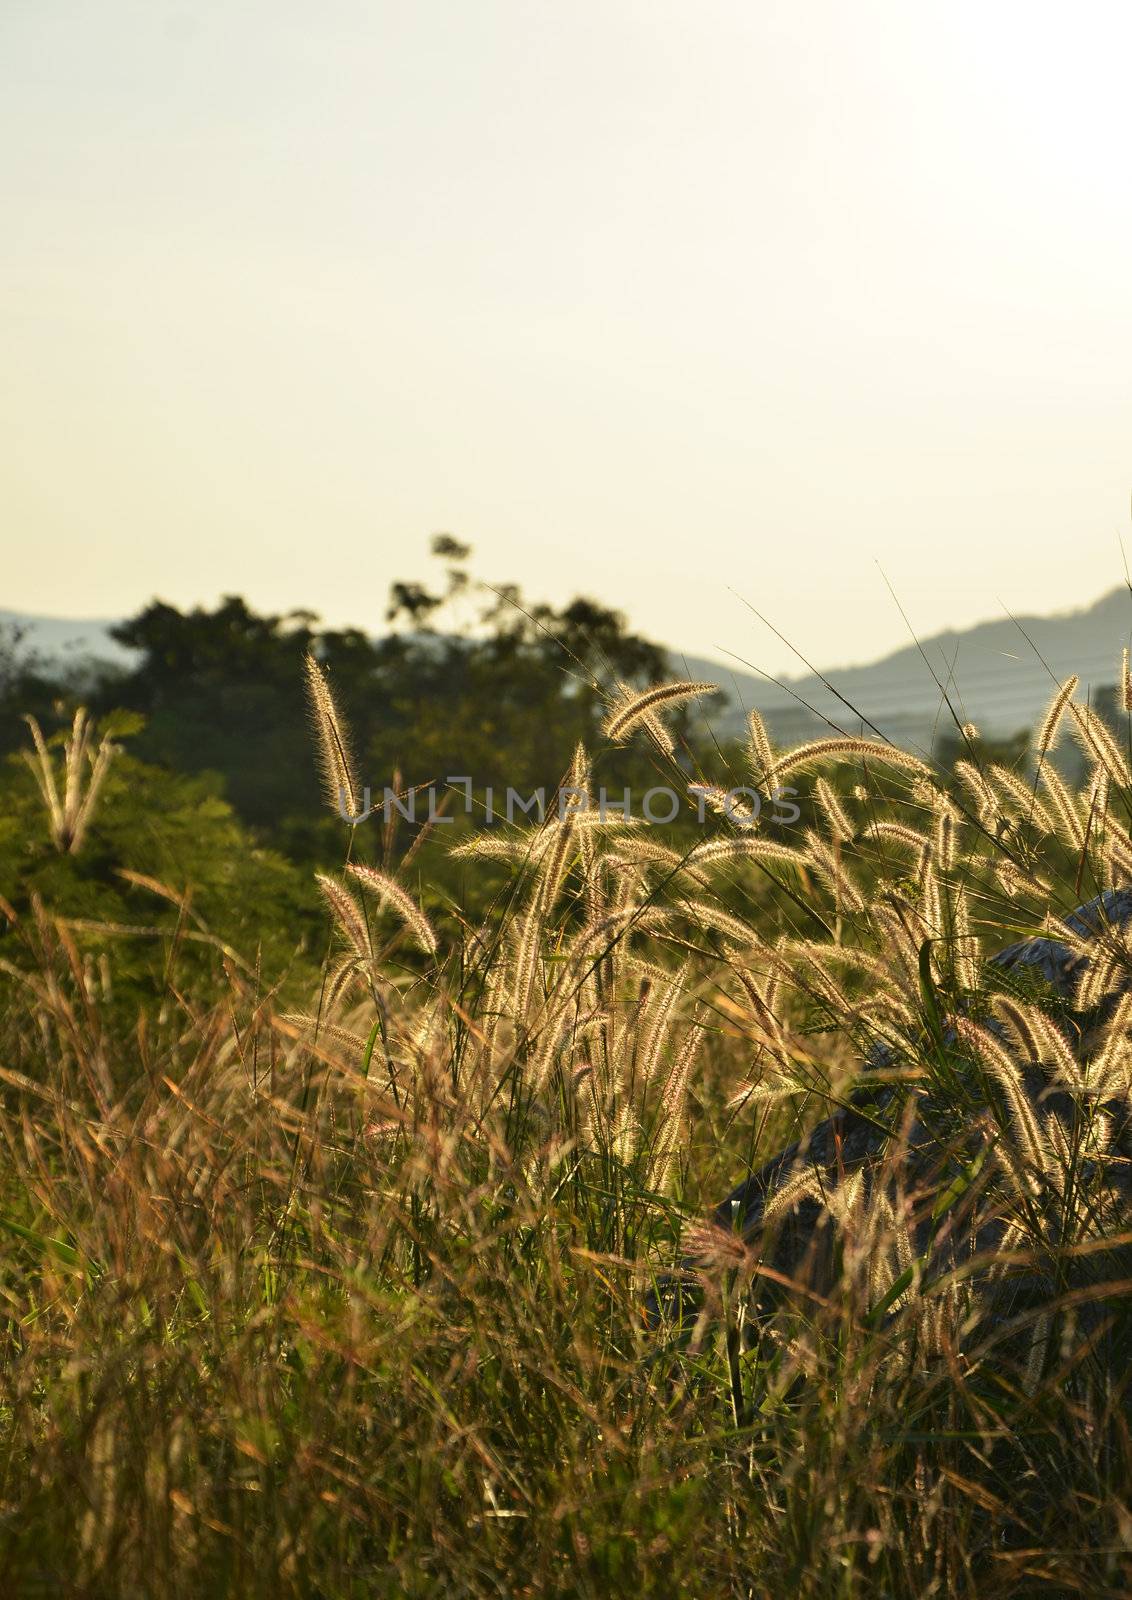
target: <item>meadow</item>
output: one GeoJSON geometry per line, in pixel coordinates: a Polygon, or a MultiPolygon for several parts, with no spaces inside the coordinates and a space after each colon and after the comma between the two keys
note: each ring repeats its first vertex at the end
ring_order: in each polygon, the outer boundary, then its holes
{"type": "Polygon", "coordinates": [[[340,798],[359,813],[359,778],[334,677],[310,654],[303,665],[337,865],[299,876],[278,853],[254,847],[203,779],[166,789],[161,824],[141,812],[152,770],[123,751],[133,725],[77,713],[54,734],[34,721],[10,764],[11,828],[37,837],[34,878],[9,834],[0,912],[0,1229],[0,1591],[18,1596],[807,1596],[1125,1595],[1132,1586],[1128,1177],[1132,1013],[1123,928],[1058,933],[1077,959],[1071,991],[987,959],[1132,875],[1131,686],[1121,665],[1119,727],[1099,718],[1069,680],[1015,766],[990,759],[975,730],[956,722],[953,768],[848,732],[780,751],[755,713],[729,779],[702,770],[677,721],[703,687],[671,681],[608,691],[599,749],[578,745],[545,820],[486,830],[343,823],[340,798]],[[706,820],[669,831],[581,804],[607,751],[637,751],[681,795],[698,780],[706,820]],[[713,1210],[743,1176],[848,1103],[873,1132],[867,1157],[798,1164],[767,1189],[756,1220],[713,1210]],[[187,878],[144,871],[129,853],[148,827],[200,847],[205,817],[214,843],[187,878]],[[484,879],[473,917],[435,896],[421,865],[440,851],[465,880],[484,879]],[[790,786],[803,797],[793,826],[747,815],[727,789],[790,786]],[[1079,782],[1053,758],[1073,742],[1079,782]]]}

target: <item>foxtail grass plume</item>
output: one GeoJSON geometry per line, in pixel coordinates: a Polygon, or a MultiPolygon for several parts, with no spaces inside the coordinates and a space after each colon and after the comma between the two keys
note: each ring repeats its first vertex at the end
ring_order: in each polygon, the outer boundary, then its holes
{"type": "Polygon", "coordinates": [[[334,917],[336,924],[357,957],[368,959],[372,954],[370,935],[364,911],[345,886],[329,874],[315,873],[316,882],[334,917]]]}
{"type": "Polygon", "coordinates": [[[358,863],[349,863],[346,870],[353,878],[376,895],[381,902],[397,913],[417,942],[429,954],[435,954],[438,948],[435,932],[422,910],[402,886],[386,874],[372,867],[358,863]]]}
{"type": "Polygon", "coordinates": [[[824,815],[830,836],[838,843],[849,842],[855,836],[855,828],[844,809],[839,796],[825,778],[819,777],[814,786],[814,795],[824,815]]]}
{"type": "MultiPolygon", "coordinates": [[[[662,707],[666,708],[717,691],[717,685],[709,683],[679,681],[653,687],[641,693],[633,694],[623,686],[604,724],[604,732],[614,743],[623,743],[633,731],[662,707]]],[[[662,728],[667,753],[672,754],[672,742],[662,728]]]]}
{"type": "Polygon", "coordinates": [[[844,757],[870,761],[891,766],[911,772],[929,781],[933,776],[930,768],[921,760],[900,748],[877,741],[851,737],[840,737],[817,740],[801,745],[778,759],[775,771],[776,779],[797,768],[837,757],[844,757]]]}
{"type": "Polygon", "coordinates": [[[1074,720],[1074,733],[1086,754],[1090,754],[1101,764],[1112,779],[1122,788],[1132,788],[1132,777],[1124,755],[1109,729],[1093,707],[1082,707],[1070,702],[1069,709],[1074,720]]]}
{"type": "Polygon", "coordinates": [[[866,900],[841,861],[837,849],[832,848],[812,830],[806,830],[806,858],[817,874],[824,882],[839,905],[852,914],[859,914],[866,909],[866,900]]]}
{"type": "Polygon", "coordinates": [[[759,813],[737,797],[741,790],[727,790],[719,786],[698,785],[688,792],[694,792],[702,804],[710,808],[717,814],[723,816],[737,827],[748,829],[756,827],[759,820],[759,813]]]}
{"type": "Polygon", "coordinates": [[[1042,768],[1041,781],[1051,803],[1058,836],[1074,851],[1081,851],[1084,844],[1084,828],[1077,801],[1055,770],[1049,764],[1042,768]]]}
{"type": "Polygon", "coordinates": [[[699,867],[713,862],[746,859],[760,859],[799,865],[804,864],[806,858],[803,852],[791,846],[769,839],[745,837],[725,838],[707,841],[696,846],[685,859],[690,867],[699,867]]]}
{"type": "Polygon", "coordinates": [[[930,845],[926,836],[910,826],[902,823],[890,821],[877,821],[869,823],[863,831],[863,837],[871,841],[891,840],[919,851],[930,845]]]}
{"type": "Polygon", "coordinates": [[[52,840],[58,851],[75,855],[80,850],[110,764],[120,748],[106,737],[102,738],[96,752],[92,751],[94,726],[83,706],[75,711],[71,732],[63,747],[63,797],[60,801],[53,761],[37,720],[31,716],[25,717],[35,746],[35,756],[23,751],[24,759],[33,773],[48,813],[52,840]],[[83,776],[89,766],[89,773],[84,791],[83,776]]]}
{"type": "Polygon", "coordinates": [[[955,762],[955,773],[965,789],[971,794],[979,811],[980,818],[984,818],[985,813],[994,813],[998,808],[995,795],[984,774],[973,763],[963,760],[955,762]]]}
{"type": "Polygon", "coordinates": [[[1057,1181],[1056,1159],[1027,1095],[1018,1066],[996,1038],[984,1028],[966,1017],[955,1017],[953,1025],[960,1039],[980,1060],[1003,1093],[1009,1115],[1008,1127],[1017,1144],[1018,1152],[1034,1176],[1041,1175],[1051,1182],[1057,1181]]]}
{"type": "Polygon", "coordinates": [[[319,765],[327,804],[338,814],[352,818],[359,816],[358,788],[353,769],[348,731],[338,711],[323,669],[312,653],[308,652],[304,659],[304,673],[309,706],[315,733],[319,765]]]}
{"type": "Polygon", "coordinates": [[[773,784],[775,773],[775,754],[763,718],[757,710],[752,710],[747,716],[747,749],[748,761],[757,780],[768,788],[773,784]]]}
{"type": "Polygon", "coordinates": [[[1040,758],[1054,744],[1065,709],[1079,684],[1079,677],[1075,673],[1061,685],[1052,698],[1038,728],[1035,740],[1035,745],[1040,758]]]}
{"type": "Polygon", "coordinates": [[[988,778],[1001,795],[1018,806],[1023,817],[1047,833],[1053,833],[1055,829],[1053,819],[1042,803],[1037,799],[1036,792],[1019,774],[1003,766],[993,764],[988,767],[988,778]]]}

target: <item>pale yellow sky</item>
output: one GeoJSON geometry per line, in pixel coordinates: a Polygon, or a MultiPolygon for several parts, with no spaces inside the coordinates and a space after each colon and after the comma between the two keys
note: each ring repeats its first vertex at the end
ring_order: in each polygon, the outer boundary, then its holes
{"type": "Polygon", "coordinates": [[[625,609],[640,629],[691,652],[733,651],[774,672],[792,659],[741,603],[745,596],[821,664],[869,659],[906,640],[878,562],[922,633],[1013,611],[1083,605],[1119,581],[1132,475],[1132,8],[1126,4],[776,0],[466,0],[350,3],[7,0],[0,11],[0,162],[4,607],[66,616],[125,615],[156,594],[183,605],[238,591],[264,609],[303,605],[378,630],[389,580],[426,574],[428,535],[443,528],[476,545],[480,574],[557,601],[583,590],[625,609]]]}

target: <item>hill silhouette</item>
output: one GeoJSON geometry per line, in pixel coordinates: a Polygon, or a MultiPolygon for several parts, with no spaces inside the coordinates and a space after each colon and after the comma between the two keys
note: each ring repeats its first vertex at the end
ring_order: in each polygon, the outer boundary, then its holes
{"type": "MultiPolygon", "coordinates": [[[[1035,723],[1055,685],[1072,672],[1080,673],[1083,692],[1092,693],[1116,681],[1121,650],[1132,642],[1132,594],[1121,586],[1084,608],[1043,616],[1002,617],[962,630],[945,630],[864,665],[821,668],[821,676],[806,674],[776,682],[745,665],[668,650],[674,671],[718,684],[728,696],[728,705],[713,714],[723,732],[736,732],[747,709],[758,708],[780,742],[796,741],[831,723],[854,732],[871,724],[897,744],[930,751],[937,733],[953,725],[940,685],[944,686],[959,719],[974,721],[986,736],[999,739],[1035,723]]],[[[55,662],[76,662],[86,657],[127,664],[133,654],[110,636],[115,619],[66,619],[0,611],[0,622],[24,629],[24,648],[55,662]]]]}

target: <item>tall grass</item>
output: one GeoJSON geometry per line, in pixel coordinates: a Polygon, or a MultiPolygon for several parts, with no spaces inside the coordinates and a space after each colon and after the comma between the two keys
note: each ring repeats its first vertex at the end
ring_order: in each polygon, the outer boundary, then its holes
{"type": "MultiPolygon", "coordinates": [[[[1126,757],[1070,690],[1050,708],[1035,777],[962,763],[956,790],[901,751],[842,735],[783,753],[753,724],[745,782],[812,781],[802,822],[791,830],[727,813],[683,856],[641,827],[582,809],[589,759],[579,751],[546,823],[464,847],[512,862],[510,892],[484,926],[441,941],[402,872],[366,863],[362,830],[349,835],[349,869],[323,879],[331,943],[321,989],[299,1013],[232,961],[223,1003],[204,1004],[182,985],[172,947],[165,994],[127,1030],[109,1020],[110,961],[97,982],[74,934],[41,905],[8,928],[0,1084],[4,1338],[0,1440],[0,1590],[17,1595],[1119,1595],[1131,1588],[1127,1161],[1132,1062],[1121,917],[1060,931],[1046,967],[985,957],[1129,878],[1132,850],[1126,757]],[[1047,758],[1066,716],[1091,764],[1080,793],[1070,791],[1047,758]],[[763,1171],[718,1212],[712,1206],[749,1167],[763,1171]]],[[[612,709],[612,736],[641,732],[668,759],[664,709],[699,687],[672,685],[612,709]]],[[[352,780],[346,734],[318,671],[313,692],[328,786],[352,780]]]]}

